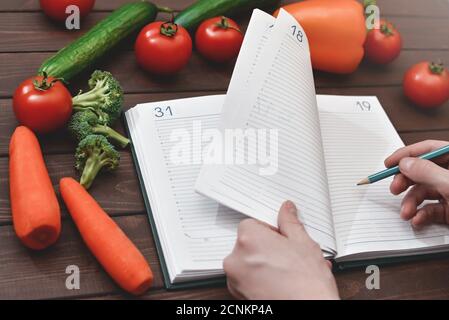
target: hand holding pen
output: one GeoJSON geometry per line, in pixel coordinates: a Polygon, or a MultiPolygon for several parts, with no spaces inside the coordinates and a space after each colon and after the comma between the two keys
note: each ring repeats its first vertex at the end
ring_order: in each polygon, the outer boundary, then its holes
{"type": "Polygon", "coordinates": [[[402,202],[401,213],[401,217],[406,220],[411,220],[413,227],[419,227],[434,223],[438,223],[449,224],[449,170],[447,169],[449,164],[449,142],[445,141],[439,141],[429,140],[404,147],[398,150],[385,160],[385,164],[388,169],[382,172],[373,175],[363,180],[359,184],[373,183],[386,178],[385,171],[396,172],[389,176],[396,174],[390,186],[391,192],[396,195],[400,194],[409,189],[402,202]],[[425,200],[439,200],[439,203],[427,204],[421,208],[419,208],[425,200]]]}

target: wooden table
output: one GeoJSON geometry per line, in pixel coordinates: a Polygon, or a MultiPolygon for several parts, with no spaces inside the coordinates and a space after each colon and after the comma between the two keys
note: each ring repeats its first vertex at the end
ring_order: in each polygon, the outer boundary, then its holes
{"type": "MultiPolygon", "coordinates": [[[[33,252],[24,248],[15,236],[12,226],[8,182],[8,148],[9,138],[17,124],[11,108],[11,96],[16,86],[24,79],[34,74],[43,60],[85,31],[68,31],[50,22],[39,10],[37,0],[1,0],[0,5],[0,298],[99,298],[104,299],[129,298],[111,280],[87,250],[63,206],[63,232],[57,244],[44,252],[33,252]],[[81,289],[70,291],[65,286],[67,265],[78,265],[81,273],[81,289]]],[[[442,60],[449,64],[449,2],[445,0],[378,0],[383,16],[391,20],[401,31],[404,39],[404,49],[400,58],[388,67],[377,67],[364,63],[355,74],[343,77],[320,73],[315,73],[317,93],[351,95],[377,95],[406,144],[426,139],[449,139],[449,104],[434,112],[424,112],[410,105],[402,95],[401,82],[405,70],[414,63],[424,60],[442,60]]],[[[231,298],[225,287],[168,292],[164,289],[159,264],[133,162],[129,151],[123,151],[120,169],[116,173],[99,176],[91,190],[92,194],[137,245],[151,264],[155,275],[154,288],[145,295],[145,299],[177,298],[210,299],[231,298]]],[[[125,107],[129,108],[137,103],[226,92],[233,66],[213,66],[194,54],[187,68],[171,80],[163,80],[147,75],[137,67],[132,50],[131,40],[98,65],[102,69],[110,71],[120,80],[126,92],[125,107]]],[[[449,259],[439,259],[381,267],[381,290],[368,291],[365,287],[365,269],[356,269],[337,273],[336,277],[342,298],[382,299],[401,298],[449,298],[449,259]]],[[[78,176],[73,167],[74,144],[64,131],[47,137],[40,138],[46,161],[55,189],[62,176],[78,176]]],[[[82,30],[86,30],[126,0],[97,0],[96,9],[82,24],[82,30]]],[[[194,0],[158,0],[158,4],[181,9],[194,0]]],[[[85,85],[90,71],[69,84],[74,93],[85,85]]],[[[246,27],[247,17],[239,21],[246,27]]],[[[118,124],[118,130],[123,131],[123,124],[118,124]]]]}

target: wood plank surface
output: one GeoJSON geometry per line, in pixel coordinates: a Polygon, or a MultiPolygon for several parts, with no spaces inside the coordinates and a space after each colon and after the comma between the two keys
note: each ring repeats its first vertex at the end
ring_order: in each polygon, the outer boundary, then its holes
{"type": "MultiPolygon", "coordinates": [[[[415,1],[411,2],[410,0],[376,0],[381,10],[382,15],[387,16],[419,16],[442,17],[449,17],[448,5],[446,0],[437,0],[415,1]]],[[[2,0],[0,3],[0,11],[22,12],[27,11],[38,11],[40,8],[37,0],[2,0]]],[[[110,11],[125,3],[131,2],[129,0],[96,0],[95,11],[110,11]]],[[[195,1],[193,0],[158,0],[153,2],[161,6],[166,6],[177,10],[181,10],[185,8],[195,1]]],[[[281,2],[285,4],[296,2],[298,0],[288,0],[281,2]]]]}
{"type": "MultiPolygon", "coordinates": [[[[86,248],[75,227],[71,221],[63,221],[61,236],[57,243],[47,250],[36,252],[27,250],[14,235],[12,226],[0,226],[0,233],[0,283],[0,297],[27,299],[45,299],[65,297],[73,297],[118,292],[119,290],[86,248]],[[68,290],[65,285],[65,280],[68,276],[65,272],[68,265],[77,265],[80,270],[80,290],[68,290]]],[[[162,280],[159,262],[152,241],[151,233],[146,216],[128,216],[114,219],[141,251],[150,264],[155,276],[154,288],[162,288],[162,280]]]]}
{"type": "MultiPolygon", "coordinates": [[[[153,76],[141,70],[136,63],[133,51],[120,51],[112,54],[104,61],[97,64],[98,69],[110,71],[122,84],[127,93],[183,92],[188,91],[226,91],[233,69],[231,64],[221,66],[209,63],[195,53],[184,70],[171,79],[153,76]]],[[[404,72],[412,65],[423,60],[441,61],[449,61],[449,50],[440,51],[426,50],[418,51],[404,51],[401,55],[400,59],[387,66],[382,67],[374,66],[364,61],[359,69],[351,75],[339,76],[321,72],[315,72],[316,88],[330,88],[363,87],[372,86],[376,87],[395,86],[401,86],[404,72]]],[[[0,98],[8,98],[12,96],[15,89],[22,81],[36,73],[40,65],[51,53],[0,53],[0,69],[2,73],[0,77],[0,98]]],[[[92,70],[88,70],[79,77],[70,82],[70,87],[74,93],[85,86],[92,70]]]]}
{"type": "MultiPolygon", "coordinates": [[[[14,235],[10,211],[8,179],[8,148],[9,138],[17,124],[12,109],[11,97],[16,86],[26,78],[33,75],[43,60],[80,35],[119,5],[131,0],[97,0],[94,12],[84,20],[80,31],[67,31],[50,21],[40,12],[37,0],[1,0],[0,5],[0,298],[44,299],[52,298],[109,299],[132,298],[116,286],[85,247],[62,203],[63,232],[56,246],[42,252],[33,252],[24,248],[14,235]],[[80,267],[81,273],[81,289],[73,291],[65,289],[65,268],[72,263],[80,267]]],[[[374,95],[378,97],[406,145],[427,139],[449,140],[449,103],[438,110],[424,111],[415,107],[403,97],[401,85],[403,73],[411,65],[422,60],[442,60],[449,63],[449,0],[378,0],[382,15],[392,21],[403,34],[404,50],[397,61],[387,67],[380,67],[364,62],[355,74],[347,76],[337,76],[315,71],[316,92],[323,94],[356,95],[374,95]]],[[[231,298],[225,287],[176,291],[165,291],[163,287],[160,267],[130,151],[121,151],[122,161],[119,170],[114,173],[99,176],[91,190],[92,194],[142,251],[155,273],[155,287],[141,298],[146,299],[227,299],[231,298]]],[[[132,38],[95,67],[111,71],[123,85],[125,90],[125,110],[141,102],[171,99],[226,92],[234,65],[218,66],[205,61],[195,53],[186,69],[171,79],[154,77],[142,71],[136,64],[132,50],[132,38]]],[[[428,260],[381,267],[381,290],[368,291],[365,286],[366,275],[363,268],[335,272],[342,299],[449,299],[449,258],[433,258],[428,260]]],[[[56,192],[59,179],[65,176],[77,177],[73,156],[75,144],[63,129],[57,134],[39,137],[45,158],[56,192]]],[[[158,4],[181,10],[194,0],[156,0],[158,4]]],[[[80,88],[85,88],[90,69],[69,84],[74,95],[80,88]]],[[[247,16],[238,18],[238,22],[246,29],[247,16]]],[[[123,133],[123,124],[119,122],[116,128],[123,133]]],[[[291,3],[295,0],[289,0],[282,3],[291,3]]]]}
{"type": "MultiPolygon", "coordinates": [[[[56,298],[78,298],[100,296],[110,299],[115,298],[132,298],[120,291],[96,261],[92,255],[87,251],[74,226],[70,221],[64,221],[62,235],[57,244],[49,249],[42,252],[32,252],[24,248],[13,234],[12,226],[0,226],[0,257],[3,262],[0,266],[0,297],[31,299],[56,298]],[[69,290],[65,287],[66,271],[67,265],[75,265],[79,267],[81,276],[80,285],[80,290],[69,290]]],[[[358,268],[335,272],[341,296],[346,299],[371,299],[380,298],[384,299],[405,298],[447,298],[449,294],[449,289],[447,285],[449,278],[449,258],[434,258],[424,261],[403,263],[381,268],[381,290],[367,290],[365,285],[366,275],[364,268],[358,268]]],[[[114,219],[142,252],[151,265],[155,276],[155,282],[152,290],[141,298],[151,299],[153,294],[159,294],[178,299],[178,291],[169,292],[159,291],[163,285],[158,258],[151,240],[151,232],[144,216],[128,216],[114,219]]],[[[223,289],[207,289],[180,291],[180,298],[188,298],[190,294],[194,299],[224,299],[229,298],[229,294],[223,289]]]]}
{"type": "MultiPolygon", "coordinates": [[[[109,14],[106,12],[101,12],[93,13],[81,22],[81,30],[66,30],[64,25],[57,25],[49,20],[39,12],[32,12],[16,13],[10,12],[0,13],[0,52],[37,52],[56,51],[70,43],[86,32],[99,21],[109,14]],[[30,25],[34,26],[30,30],[30,25]]],[[[449,49],[449,45],[448,41],[441,41],[441,39],[449,39],[449,30],[446,26],[446,18],[420,17],[393,17],[391,20],[399,30],[403,36],[403,46],[405,50],[421,50],[426,49],[445,50],[449,49]],[[434,31],[429,33],[429,28],[434,31]]],[[[245,31],[249,20],[248,16],[243,16],[236,20],[245,31]]],[[[135,35],[124,43],[124,50],[132,50],[135,35]]],[[[158,16],[157,20],[168,20],[167,14],[162,14],[158,16]]]]}

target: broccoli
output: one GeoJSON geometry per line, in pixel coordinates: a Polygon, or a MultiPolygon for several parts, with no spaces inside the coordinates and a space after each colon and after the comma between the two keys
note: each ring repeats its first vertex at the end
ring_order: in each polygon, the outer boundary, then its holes
{"type": "Polygon", "coordinates": [[[68,128],[73,137],[79,141],[83,140],[86,136],[93,134],[99,134],[104,136],[111,140],[123,148],[125,148],[131,141],[119,133],[108,126],[100,122],[97,115],[93,111],[87,110],[83,112],[78,112],[73,115],[69,123],[68,128]]]}
{"type": "Polygon", "coordinates": [[[123,100],[123,91],[118,81],[113,77],[111,73],[97,70],[91,76],[88,83],[90,91],[84,93],[80,92],[77,96],[73,97],[73,109],[75,112],[80,111],[90,110],[96,113],[99,119],[102,124],[111,125],[118,119],[121,113],[123,100]]]}
{"type": "Polygon", "coordinates": [[[115,170],[119,165],[120,159],[120,155],[104,136],[100,135],[89,135],[81,141],[78,146],[75,154],[76,164],[76,169],[82,172],[80,183],[88,190],[100,170],[109,170],[107,171],[115,170]]]}

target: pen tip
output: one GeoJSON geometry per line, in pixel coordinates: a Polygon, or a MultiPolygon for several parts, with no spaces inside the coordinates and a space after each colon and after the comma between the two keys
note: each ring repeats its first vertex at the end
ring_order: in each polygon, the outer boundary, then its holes
{"type": "Polygon", "coordinates": [[[358,186],[363,185],[369,184],[370,183],[368,178],[365,178],[358,183],[357,184],[358,186]]]}

